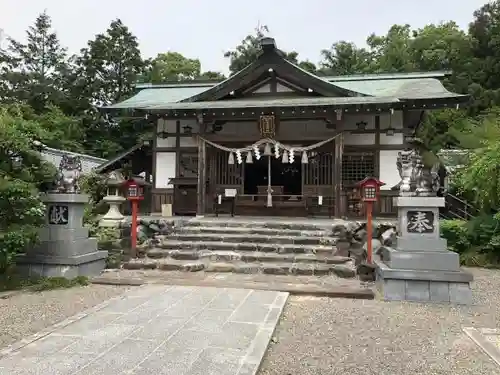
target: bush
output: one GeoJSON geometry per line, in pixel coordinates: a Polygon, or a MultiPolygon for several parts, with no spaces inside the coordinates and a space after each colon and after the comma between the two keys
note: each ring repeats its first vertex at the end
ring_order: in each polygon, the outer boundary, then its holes
{"type": "Polygon", "coordinates": [[[447,241],[449,250],[456,252],[460,254],[465,252],[469,250],[471,246],[468,233],[467,222],[462,220],[443,220],[440,225],[441,230],[441,234],[447,241]]]}
{"type": "Polygon", "coordinates": [[[468,222],[460,220],[443,220],[441,223],[441,231],[442,235],[448,242],[448,246],[449,250],[454,251],[460,254],[461,264],[468,266],[478,266],[485,267],[498,266],[500,259],[500,221],[497,217],[490,215],[481,215],[468,222]]]}
{"type": "Polygon", "coordinates": [[[42,224],[45,213],[45,207],[39,197],[38,187],[42,186],[53,180],[56,172],[54,167],[48,163],[42,161],[41,156],[36,149],[33,141],[44,138],[40,128],[36,123],[22,119],[22,116],[18,116],[15,107],[4,108],[0,107],[0,164],[0,273],[4,273],[11,267],[16,254],[23,252],[30,246],[34,245],[37,240],[37,228],[42,224]]]}

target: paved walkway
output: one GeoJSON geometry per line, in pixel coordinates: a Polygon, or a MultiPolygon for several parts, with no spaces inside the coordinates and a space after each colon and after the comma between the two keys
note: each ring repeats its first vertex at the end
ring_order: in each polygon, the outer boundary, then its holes
{"type": "Polygon", "coordinates": [[[255,375],[288,296],[286,293],[237,289],[220,289],[216,288],[148,285],[138,288],[58,324],[18,343],[0,353],[0,375],[32,375],[36,374],[65,375],[122,375],[170,375],[255,375]]]}

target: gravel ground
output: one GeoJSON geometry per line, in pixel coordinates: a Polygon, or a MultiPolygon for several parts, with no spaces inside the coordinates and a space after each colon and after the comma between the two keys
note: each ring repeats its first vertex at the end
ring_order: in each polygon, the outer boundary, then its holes
{"type": "Polygon", "coordinates": [[[11,344],[25,337],[35,333],[43,329],[100,303],[112,297],[122,293],[129,288],[120,286],[90,285],[89,286],[47,291],[36,293],[31,293],[25,292],[0,300],[0,348],[11,344]]]}
{"type": "Polygon", "coordinates": [[[271,343],[258,375],[331,375],[335,374],[422,375],[446,374],[455,375],[491,375],[500,373],[500,368],[474,343],[462,331],[462,327],[469,326],[480,328],[500,328],[500,270],[469,269],[475,275],[474,290],[475,306],[461,307],[445,305],[390,302],[363,300],[335,299],[291,296],[275,334],[275,343],[271,343]]]}

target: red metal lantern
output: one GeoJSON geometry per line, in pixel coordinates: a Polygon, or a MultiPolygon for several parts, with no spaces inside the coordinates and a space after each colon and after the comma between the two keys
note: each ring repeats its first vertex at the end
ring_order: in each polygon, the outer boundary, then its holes
{"type": "Polygon", "coordinates": [[[357,185],[361,191],[361,196],[364,202],[377,202],[380,192],[380,187],[386,184],[374,177],[368,177],[363,180],[357,183],[357,185]]]}
{"type": "Polygon", "coordinates": [[[138,209],[139,201],[144,200],[144,189],[143,187],[144,183],[138,182],[137,179],[132,178],[125,181],[124,184],[126,194],[126,198],[131,202],[132,213],[131,224],[131,249],[134,257],[136,256],[137,236],[137,229],[138,209]]]}
{"type": "Polygon", "coordinates": [[[372,236],[373,231],[372,218],[373,203],[377,201],[380,191],[380,187],[386,184],[374,177],[368,177],[363,180],[357,183],[357,185],[361,191],[361,196],[363,200],[366,204],[367,227],[367,260],[369,264],[372,264],[372,236]]]}
{"type": "Polygon", "coordinates": [[[144,191],[143,186],[142,186],[136,182],[137,181],[133,179],[129,179],[125,181],[125,183],[126,195],[127,199],[133,202],[134,201],[143,200],[144,198],[144,191]]]}

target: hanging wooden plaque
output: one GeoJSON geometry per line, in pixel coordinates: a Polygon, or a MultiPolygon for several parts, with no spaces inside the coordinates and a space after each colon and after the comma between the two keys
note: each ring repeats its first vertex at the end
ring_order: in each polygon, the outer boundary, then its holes
{"type": "Polygon", "coordinates": [[[275,116],[273,115],[262,115],[259,119],[259,127],[260,133],[262,138],[273,138],[276,134],[276,129],[275,116]]]}

